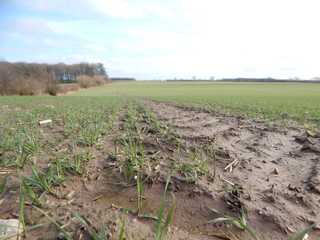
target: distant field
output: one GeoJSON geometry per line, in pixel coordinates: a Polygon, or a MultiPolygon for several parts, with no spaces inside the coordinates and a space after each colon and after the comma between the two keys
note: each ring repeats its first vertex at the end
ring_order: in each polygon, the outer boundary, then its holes
{"type": "Polygon", "coordinates": [[[139,97],[171,102],[185,106],[201,108],[218,114],[231,115],[241,115],[247,117],[258,117],[270,120],[292,120],[302,125],[307,128],[318,128],[320,117],[320,84],[304,83],[236,83],[210,82],[208,83],[202,82],[119,82],[113,84],[107,85],[101,88],[96,88],[85,91],[75,93],[72,95],[81,96],[95,96],[118,95],[124,95],[134,97],[139,97]]]}

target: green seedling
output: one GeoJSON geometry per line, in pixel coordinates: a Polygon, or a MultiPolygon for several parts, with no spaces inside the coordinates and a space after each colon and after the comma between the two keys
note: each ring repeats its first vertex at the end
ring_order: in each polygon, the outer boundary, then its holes
{"type": "Polygon", "coordinates": [[[150,108],[144,105],[144,109],[145,113],[147,116],[149,120],[149,121],[153,128],[155,133],[161,135],[169,137],[173,137],[171,126],[170,127],[169,123],[160,123],[155,115],[150,108]]]}
{"type": "Polygon", "coordinates": [[[99,236],[99,235],[93,228],[89,226],[87,222],[77,214],[75,212],[71,212],[72,215],[77,219],[84,225],[85,225],[93,239],[96,240],[107,240],[107,239],[104,226],[103,225],[102,223],[100,227],[101,229],[101,235],[103,236],[99,236]]]}
{"type": "Polygon", "coordinates": [[[39,207],[41,207],[42,204],[38,196],[37,195],[30,186],[23,181],[21,187],[21,189],[23,189],[28,197],[32,200],[33,204],[34,204],[39,207]]]}
{"type": "Polygon", "coordinates": [[[5,192],[6,184],[7,184],[7,180],[9,176],[9,173],[7,173],[2,179],[0,182],[0,196],[5,192]]]}
{"type": "Polygon", "coordinates": [[[137,201],[138,203],[137,202],[138,211],[137,209],[138,215],[142,207],[143,194],[142,189],[142,181],[140,172],[138,172],[137,179],[136,178],[137,184],[137,201]]]}
{"type": "Polygon", "coordinates": [[[1,158],[2,158],[1,161],[1,165],[0,165],[3,169],[4,168],[10,167],[16,165],[11,158],[6,152],[3,152],[1,158]]]}
{"type": "Polygon", "coordinates": [[[75,163],[66,162],[66,161],[60,163],[69,171],[69,172],[75,175],[77,174],[82,175],[85,173],[85,169],[82,165],[82,161],[80,160],[78,159],[80,158],[75,158],[75,163]]]}
{"type": "Polygon", "coordinates": [[[47,173],[44,173],[40,171],[34,166],[30,165],[30,167],[33,173],[33,178],[28,177],[23,175],[19,175],[24,179],[30,184],[38,188],[43,191],[54,194],[54,193],[51,188],[52,185],[60,185],[66,179],[62,176],[60,176],[54,172],[52,168],[49,169],[47,173]]]}
{"type": "Polygon", "coordinates": [[[27,163],[30,156],[31,155],[24,153],[26,152],[22,152],[17,156],[16,160],[13,160],[13,162],[17,167],[22,168],[23,168],[26,163],[27,163]]]}
{"type": "Polygon", "coordinates": [[[17,148],[18,153],[19,153],[15,159],[11,159],[12,164],[15,165],[20,168],[23,168],[26,163],[27,163],[29,159],[32,155],[31,153],[26,152],[24,144],[22,139],[18,138],[16,144],[17,142],[18,150],[17,148]]]}
{"type": "MultiPolygon", "coordinates": [[[[253,230],[248,227],[247,224],[246,215],[243,206],[241,206],[241,210],[240,217],[239,219],[234,218],[224,214],[220,214],[224,217],[217,218],[210,221],[207,223],[217,223],[223,221],[230,221],[236,225],[239,228],[249,233],[252,238],[256,240],[260,240],[258,236],[253,232],[253,230]]],[[[209,209],[217,213],[219,213],[217,210],[210,208],[209,209]]]]}
{"type": "MultiPolygon", "coordinates": [[[[20,229],[20,225],[22,225],[23,231],[26,232],[26,228],[24,218],[24,212],[25,202],[24,197],[22,193],[23,192],[20,192],[19,199],[19,222],[18,229],[20,229]]],[[[18,234],[17,239],[19,239],[19,235],[18,234]]]]}
{"type": "Polygon", "coordinates": [[[172,219],[175,207],[175,198],[173,194],[172,193],[173,202],[169,209],[168,213],[164,222],[163,221],[165,204],[167,189],[171,178],[172,170],[173,170],[172,168],[167,178],[165,189],[160,206],[158,213],[157,220],[155,236],[155,240],[161,240],[165,239],[165,236],[167,232],[168,228],[169,225],[172,219]]]}
{"type": "Polygon", "coordinates": [[[118,240],[123,240],[123,239],[125,232],[125,219],[121,222],[121,226],[119,235],[118,240]]]}
{"type": "Polygon", "coordinates": [[[1,134],[0,136],[2,136],[0,144],[0,149],[2,152],[3,153],[13,150],[15,145],[14,142],[13,132],[8,129],[4,129],[4,130],[0,132],[1,134]]]}
{"type": "Polygon", "coordinates": [[[100,140],[101,134],[101,130],[99,125],[97,124],[91,124],[84,127],[81,132],[79,144],[86,146],[93,146],[100,140]]]}
{"type": "Polygon", "coordinates": [[[65,174],[65,170],[66,170],[62,163],[61,162],[59,157],[56,157],[56,162],[55,160],[56,168],[56,177],[57,179],[61,179],[61,183],[62,182],[66,180],[64,176],[65,174]]]}
{"type": "MultiPolygon", "coordinates": [[[[75,155],[74,158],[74,162],[73,167],[74,165],[74,171],[78,174],[83,175],[85,171],[85,169],[82,163],[83,163],[83,159],[81,155],[75,155]]],[[[73,166],[70,163],[69,167],[73,166]]]]}
{"type": "Polygon", "coordinates": [[[29,153],[30,153],[31,156],[37,156],[39,152],[39,148],[36,137],[33,134],[29,129],[24,128],[23,131],[23,132],[27,138],[27,142],[23,145],[23,150],[29,153]]]}
{"type": "Polygon", "coordinates": [[[193,151],[189,150],[191,149],[186,149],[186,152],[194,164],[194,165],[197,169],[197,171],[199,175],[203,175],[207,173],[208,158],[202,159],[200,155],[199,149],[194,146],[195,150],[193,151]]]}
{"type": "Polygon", "coordinates": [[[185,178],[181,178],[176,176],[172,176],[175,178],[182,181],[190,182],[194,182],[197,180],[198,176],[197,172],[197,168],[191,164],[186,162],[175,162],[175,166],[176,164],[178,167],[179,172],[185,176],[185,178]]]}
{"type": "Polygon", "coordinates": [[[47,217],[59,230],[64,236],[67,240],[73,240],[73,239],[59,224],[52,218],[46,213],[42,210],[39,208],[34,206],[34,208],[47,217]]]}
{"type": "Polygon", "coordinates": [[[120,153],[117,155],[119,159],[119,166],[120,172],[123,172],[125,178],[128,183],[129,183],[138,171],[141,171],[141,175],[142,174],[146,171],[145,167],[150,173],[152,168],[149,159],[145,156],[143,147],[139,140],[135,139],[132,135],[128,134],[128,139],[122,138],[118,138],[120,142],[124,146],[124,150],[120,153]]]}
{"type": "MultiPolygon", "coordinates": [[[[86,227],[89,233],[94,240],[105,240],[109,239],[107,236],[104,225],[102,224],[101,223],[100,228],[101,236],[81,217],[76,213],[75,212],[71,212],[72,215],[81,223],[86,227]]],[[[125,229],[125,218],[121,221],[121,225],[119,234],[117,238],[116,237],[112,237],[112,239],[114,239],[123,240],[125,235],[127,240],[128,239],[131,240],[131,238],[128,234],[125,229]]],[[[113,233],[114,235],[114,232],[113,233]]]]}

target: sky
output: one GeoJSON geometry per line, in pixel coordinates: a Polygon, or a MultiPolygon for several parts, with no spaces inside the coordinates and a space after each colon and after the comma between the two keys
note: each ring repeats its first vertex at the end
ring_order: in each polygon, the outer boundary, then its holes
{"type": "Polygon", "coordinates": [[[212,77],[216,79],[240,77],[257,78],[292,78],[309,79],[320,76],[320,49],[319,14],[320,0],[117,0],[0,0],[0,60],[15,62],[19,61],[45,63],[54,63],[63,62],[69,64],[83,62],[100,62],[104,64],[110,77],[133,77],[139,80],[153,80],[173,78],[182,79],[208,79],[212,77]]]}

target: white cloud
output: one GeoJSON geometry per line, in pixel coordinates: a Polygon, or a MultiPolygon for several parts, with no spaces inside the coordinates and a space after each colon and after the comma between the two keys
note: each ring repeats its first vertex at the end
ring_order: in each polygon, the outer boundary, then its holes
{"type": "Polygon", "coordinates": [[[52,34],[52,30],[44,23],[42,19],[33,18],[29,17],[23,17],[15,19],[12,23],[11,21],[10,28],[16,29],[15,30],[15,31],[21,34],[31,36],[37,36],[37,37],[45,35],[52,34]]]}
{"type": "Polygon", "coordinates": [[[100,45],[84,45],[84,48],[98,52],[102,52],[106,51],[106,48],[104,46],[100,45]]]}
{"type": "Polygon", "coordinates": [[[76,1],[70,0],[52,0],[48,1],[38,0],[10,0],[10,4],[13,5],[18,6],[22,6],[25,10],[30,9],[34,11],[38,11],[44,13],[49,13],[47,12],[60,14],[62,13],[67,14],[71,16],[82,14],[82,16],[84,16],[92,12],[91,10],[92,8],[91,0],[80,0],[76,1]]]}
{"type": "Polygon", "coordinates": [[[102,12],[108,16],[110,17],[131,18],[139,18],[143,16],[144,14],[143,10],[135,5],[130,2],[132,1],[118,0],[117,1],[111,0],[91,0],[91,1],[96,10],[102,12]]]}
{"type": "Polygon", "coordinates": [[[72,64],[84,62],[95,63],[104,63],[104,60],[91,55],[84,55],[74,54],[76,55],[72,55],[64,57],[52,57],[45,55],[39,55],[35,56],[32,58],[32,62],[36,62],[43,63],[43,62],[50,63],[55,64],[53,63],[58,63],[62,62],[68,64],[72,64]]]}
{"type": "Polygon", "coordinates": [[[276,0],[263,1],[249,0],[230,0],[226,1],[216,0],[115,0],[89,0],[71,1],[53,0],[48,2],[42,1],[13,0],[17,6],[26,6],[34,12],[41,11],[41,18],[36,15],[32,18],[20,16],[20,20],[15,20],[15,24],[7,24],[6,30],[11,29],[11,33],[3,32],[0,42],[4,47],[14,47],[9,44],[5,45],[11,39],[23,39],[26,43],[44,45],[37,55],[46,55],[48,59],[57,58],[63,61],[104,60],[109,66],[109,70],[127,74],[133,77],[159,75],[166,77],[209,77],[213,75],[217,77],[286,77],[297,76],[310,78],[320,74],[318,66],[320,34],[318,32],[318,1],[314,0],[276,0]],[[43,12],[50,13],[48,18],[44,17],[43,12]],[[63,58],[58,56],[73,56],[63,58]]]}

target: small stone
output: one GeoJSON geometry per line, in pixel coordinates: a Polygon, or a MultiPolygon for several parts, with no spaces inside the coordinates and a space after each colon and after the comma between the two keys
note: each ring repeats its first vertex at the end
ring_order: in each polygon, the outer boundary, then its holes
{"type": "Polygon", "coordinates": [[[106,167],[113,167],[118,166],[118,163],[114,162],[108,162],[107,164],[106,162],[106,167]]]}
{"type": "Polygon", "coordinates": [[[273,203],[277,201],[276,200],[274,196],[270,194],[268,196],[267,194],[267,199],[271,202],[273,203]]]}
{"type": "Polygon", "coordinates": [[[294,230],[292,228],[288,227],[286,228],[292,233],[294,233],[294,230]]]}
{"type": "Polygon", "coordinates": [[[69,192],[66,196],[68,198],[72,198],[74,195],[75,191],[73,191],[69,192]]]}
{"type": "Polygon", "coordinates": [[[0,230],[0,239],[14,240],[17,239],[17,235],[23,232],[22,225],[21,224],[19,229],[18,230],[19,224],[19,220],[15,219],[0,219],[0,225],[5,225],[9,227],[1,227],[0,230]],[[11,237],[7,237],[11,235],[14,235],[11,237]]]}
{"type": "Polygon", "coordinates": [[[280,174],[278,169],[276,167],[273,172],[275,175],[279,176],[280,174]]]}
{"type": "Polygon", "coordinates": [[[47,124],[52,123],[52,120],[48,119],[50,120],[45,120],[39,121],[39,125],[47,124]]]}

